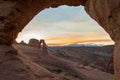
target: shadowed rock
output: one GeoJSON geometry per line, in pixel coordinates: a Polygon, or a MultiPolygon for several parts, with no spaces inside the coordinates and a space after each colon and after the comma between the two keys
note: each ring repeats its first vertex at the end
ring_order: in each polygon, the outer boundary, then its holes
{"type": "Polygon", "coordinates": [[[28,45],[36,47],[39,47],[39,40],[35,39],[30,39],[28,45]]]}
{"type": "Polygon", "coordinates": [[[33,17],[41,11],[45,9],[51,7],[55,7],[53,8],[63,5],[76,6],[83,5],[85,8],[86,12],[104,28],[110,36],[115,42],[114,60],[115,76],[115,80],[120,80],[120,53],[119,55],[120,51],[119,52],[120,48],[120,0],[25,0],[27,1],[21,0],[0,0],[0,44],[12,45],[13,42],[17,36],[20,31],[24,28],[27,23],[33,19],[33,17]]]}
{"type": "Polygon", "coordinates": [[[39,48],[40,46],[41,50],[47,51],[48,50],[47,45],[48,44],[46,44],[44,39],[41,39],[39,43],[39,48]]]}
{"type": "Polygon", "coordinates": [[[28,45],[23,41],[21,41],[20,44],[23,45],[28,45]]]}

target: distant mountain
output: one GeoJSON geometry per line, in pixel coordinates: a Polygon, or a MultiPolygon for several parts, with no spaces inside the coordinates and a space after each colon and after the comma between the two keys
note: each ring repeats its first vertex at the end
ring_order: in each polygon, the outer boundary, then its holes
{"type": "Polygon", "coordinates": [[[70,45],[65,45],[68,46],[76,47],[79,46],[86,46],[83,44],[79,45],[81,44],[68,44],[70,45]]]}
{"type": "Polygon", "coordinates": [[[91,44],[70,44],[65,46],[69,47],[67,46],[72,47],[78,47],[82,46],[89,47],[94,47],[105,46],[103,44],[97,45],[98,44],[93,44],[89,43],[91,44]]]}

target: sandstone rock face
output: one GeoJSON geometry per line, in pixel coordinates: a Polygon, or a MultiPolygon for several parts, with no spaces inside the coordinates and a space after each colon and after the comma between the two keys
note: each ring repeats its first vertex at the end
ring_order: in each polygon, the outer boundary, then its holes
{"type": "Polygon", "coordinates": [[[40,49],[45,51],[48,52],[48,48],[46,43],[44,39],[41,39],[40,41],[36,39],[30,39],[28,45],[29,46],[37,47],[40,48],[40,49]]]}
{"type": "Polygon", "coordinates": [[[111,56],[108,64],[107,67],[108,70],[106,70],[110,73],[114,74],[114,68],[113,57],[113,53],[111,56]]]}
{"type": "Polygon", "coordinates": [[[44,39],[41,39],[39,45],[39,46],[41,49],[42,50],[47,51],[48,49],[47,50],[47,45],[44,39]]]}
{"type": "Polygon", "coordinates": [[[41,80],[47,77],[48,78],[50,78],[47,80],[56,80],[52,78],[54,78],[54,75],[50,72],[44,68],[31,61],[28,57],[21,52],[17,52],[13,47],[5,45],[0,45],[0,80],[41,80]]]}
{"type": "Polygon", "coordinates": [[[100,24],[110,35],[113,40],[115,41],[119,41],[120,39],[119,35],[120,33],[120,26],[119,28],[120,24],[120,0],[87,0],[87,2],[85,6],[85,8],[88,14],[100,24]]]}
{"type": "Polygon", "coordinates": [[[35,39],[30,39],[28,45],[32,46],[39,47],[39,40],[35,39]]]}
{"type": "Polygon", "coordinates": [[[120,78],[120,42],[116,42],[115,46],[116,44],[115,48],[114,55],[114,67],[115,71],[114,80],[119,80],[120,78]]]}
{"type": "Polygon", "coordinates": [[[85,9],[90,16],[94,19],[108,32],[111,37],[115,42],[115,53],[114,57],[115,69],[115,80],[120,80],[120,65],[119,61],[120,57],[119,55],[120,43],[120,0],[24,0],[26,1],[20,0],[0,0],[0,44],[6,44],[11,45],[17,36],[17,35],[25,26],[37,13],[46,8],[53,7],[57,7],[61,5],[66,5],[73,6],[84,5],[85,7],[85,9]]]}
{"type": "Polygon", "coordinates": [[[85,4],[85,0],[74,0],[76,1],[69,0],[71,1],[65,0],[58,0],[60,1],[54,0],[28,0],[24,1],[16,0],[0,0],[0,43],[3,44],[7,44],[11,45],[16,37],[17,37],[17,35],[25,26],[37,13],[46,8],[53,7],[55,7],[66,4],[69,5],[73,6],[73,5],[77,6],[82,4],[83,5],[85,4]]]}
{"type": "MultiPolygon", "coordinates": [[[[24,54],[25,55],[31,60],[40,66],[42,66],[50,71],[54,73],[54,72],[58,74],[65,73],[63,72],[68,73],[64,75],[67,76],[67,74],[72,76],[76,78],[69,78],[69,79],[67,78],[65,79],[63,75],[61,79],[60,77],[60,80],[111,80],[113,76],[110,74],[102,72],[98,70],[95,70],[90,67],[87,66],[83,67],[85,66],[81,66],[75,62],[71,61],[58,57],[54,56],[51,52],[48,54],[46,54],[46,51],[44,51],[38,48],[25,46],[17,44],[14,45],[14,46],[18,51],[22,51],[24,54]],[[74,79],[77,78],[79,79],[74,79]]],[[[57,80],[59,80],[59,79],[54,79],[57,80]]],[[[51,79],[53,80],[55,80],[53,79],[51,79]]]]}
{"type": "Polygon", "coordinates": [[[94,19],[108,32],[111,37],[115,42],[115,48],[114,59],[114,63],[115,73],[114,80],[120,80],[120,65],[119,60],[120,62],[120,57],[119,52],[120,54],[119,50],[120,48],[119,44],[120,46],[119,42],[120,44],[120,34],[119,36],[120,32],[120,0],[88,0],[86,3],[85,8],[88,14],[94,19]]]}

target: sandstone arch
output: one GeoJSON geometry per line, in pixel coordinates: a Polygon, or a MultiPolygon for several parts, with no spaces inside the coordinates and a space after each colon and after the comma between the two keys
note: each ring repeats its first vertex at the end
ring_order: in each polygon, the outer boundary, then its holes
{"type": "Polygon", "coordinates": [[[85,6],[85,9],[90,16],[94,19],[108,32],[111,37],[115,42],[114,60],[115,71],[115,75],[114,80],[119,80],[120,78],[120,56],[119,52],[120,46],[120,0],[24,0],[26,1],[20,0],[0,0],[0,44],[4,44],[11,45],[15,39],[17,35],[25,26],[37,13],[46,8],[53,7],[57,7],[61,5],[65,5],[74,6],[82,5],[85,6]]]}
{"type": "Polygon", "coordinates": [[[43,50],[47,52],[48,48],[47,50],[47,45],[44,39],[41,39],[39,43],[39,48],[40,46],[41,50],[43,50]]]}

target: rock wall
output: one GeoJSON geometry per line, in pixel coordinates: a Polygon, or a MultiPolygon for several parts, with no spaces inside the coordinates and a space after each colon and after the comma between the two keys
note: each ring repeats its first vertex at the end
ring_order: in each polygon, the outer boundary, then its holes
{"type": "Polygon", "coordinates": [[[120,40],[119,33],[120,35],[120,27],[119,29],[120,23],[120,0],[88,0],[85,6],[85,9],[89,15],[101,25],[110,35],[113,40],[116,41],[120,40]]]}
{"type": "Polygon", "coordinates": [[[119,64],[120,58],[120,54],[119,56],[120,52],[119,53],[120,45],[119,47],[120,43],[120,0],[87,0],[85,7],[86,10],[88,14],[100,24],[109,34],[111,38],[115,41],[115,45],[114,58],[114,67],[115,71],[114,80],[120,80],[120,62],[119,64]]]}
{"type": "Polygon", "coordinates": [[[114,64],[115,62],[115,80],[120,80],[120,66],[119,62],[120,56],[117,55],[119,55],[119,51],[120,45],[119,47],[120,41],[120,6],[120,0],[24,0],[0,0],[0,44],[4,44],[11,45],[17,36],[18,34],[25,26],[37,13],[46,8],[53,7],[57,7],[61,5],[65,5],[74,6],[82,5],[85,6],[85,9],[90,16],[94,19],[108,32],[111,37],[115,42],[116,46],[115,47],[114,64]]]}
{"type": "Polygon", "coordinates": [[[28,45],[30,46],[39,47],[39,40],[35,39],[30,39],[28,45]]]}
{"type": "Polygon", "coordinates": [[[85,3],[84,0],[74,0],[76,1],[68,0],[57,0],[59,1],[55,0],[25,0],[27,1],[19,0],[0,0],[0,43],[3,44],[7,44],[11,45],[17,36],[20,31],[24,28],[27,23],[28,25],[28,23],[37,13],[46,8],[53,7],[57,7],[57,6],[66,4],[69,5],[73,5],[77,6],[81,4],[84,4],[85,3]]]}

